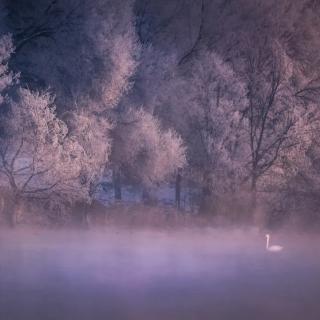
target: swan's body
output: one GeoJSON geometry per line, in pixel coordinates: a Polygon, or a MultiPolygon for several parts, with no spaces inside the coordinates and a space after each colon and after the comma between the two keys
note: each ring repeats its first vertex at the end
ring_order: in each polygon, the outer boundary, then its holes
{"type": "Polygon", "coordinates": [[[269,246],[270,239],[270,235],[268,233],[266,236],[267,240],[266,245],[266,250],[270,251],[271,252],[279,252],[283,250],[283,247],[278,245],[269,246]]]}

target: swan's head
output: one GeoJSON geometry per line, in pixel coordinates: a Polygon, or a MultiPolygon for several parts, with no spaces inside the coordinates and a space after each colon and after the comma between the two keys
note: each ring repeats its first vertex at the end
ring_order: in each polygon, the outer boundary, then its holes
{"type": "Polygon", "coordinates": [[[270,237],[270,234],[266,234],[265,237],[268,238],[270,237]]]}

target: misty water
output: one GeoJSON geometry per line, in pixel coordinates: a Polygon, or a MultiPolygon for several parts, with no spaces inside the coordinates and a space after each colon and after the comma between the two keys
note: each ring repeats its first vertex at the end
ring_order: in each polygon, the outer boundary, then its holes
{"type": "Polygon", "coordinates": [[[319,236],[280,232],[272,235],[271,243],[284,245],[284,252],[272,253],[265,251],[265,234],[258,230],[219,230],[211,229],[201,230],[159,231],[107,229],[103,231],[1,231],[0,238],[0,320],[22,319],[27,320],[65,319],[69,320],[130,319],[144,320],[171,319],[220,320],[229,319],[318,320],[320,316],[320,261],[319,236]]]}

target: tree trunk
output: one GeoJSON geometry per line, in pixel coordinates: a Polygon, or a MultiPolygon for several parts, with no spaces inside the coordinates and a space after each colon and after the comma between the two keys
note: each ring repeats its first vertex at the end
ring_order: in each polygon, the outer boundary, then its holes
{"type": "Polygon", "coordinates": [[[257,179],[256,175],[253,175],[251,181],[251,200],[250,207],[251,214],[249,218],[251,221],[254,219],[257,209],[257,179]]]}
{"type": "Polygon", "coordinates": [[[251,185],[251,208],[253,212],[256,208],[257,202],[257,192],[256,188],[257,180],[255,176],[252,176],[251,185]]]}
{"type": "Polygon", "coordinates": [[[5,201],[4,196],[1,195],[0,198],[0,215],[2,215],[2,217],[5,213],[5,201]]]}
{"type": "Polygon", "coordinates": [[[153,192],[153,189],[151,188],[144,187],[142,193],[142,199],[144,204],[149,205],[156,205],[157,203],[157,198],[155,196],[153,192]]]}
{"type": "Polygon", "coordinates": [[[89,228],[90,226],[90,217],[89,212],[90,206],[86,203],[84,204],[83,205],[83,224],[84,228],[89,228]]]}
{"type": "Polygon", "coordinates": [[[15,228],[18,223],[18,219],[21,208],[21,204],[22,200],[20,196],[15,194],[10,197],[7,210],[8,218],[9,225],[13,228],[15,228]]]}
{"type": "Polygon", "coordinates": [[[119,169],[114,169],[113,172],[113,178],[114,194],[114,198],[116,201],[120,201],[122,200],[122,196],[121,173],[119,169]]]}
{"type": "Polygon", "coordinates": [[[204,173],[203,178],[203,183],[201,197],[200,209],[200,213],[205,214],[211,213],[213,209],[212,198],[212,181],[209,173],[204,173]]]}
{"type": "Polygon", "coordinates": [[[180,171],[181,170],[179,170],[176,176],[175,189],[175,202],[177,209],[180,209],[181,207],[181,183],[182,177],[180,171]]]}
{"type": "Polygon", "coordinates": [[[259,227],[263,227],[266,221],[265,220],[266,216],[265,215],[265,209],[263,205],[264,204],[259,201],[257,190],[257,183],[258,179],[256,176],[252,178],[251,189],[251,211],[250,222],[259,227]]]}

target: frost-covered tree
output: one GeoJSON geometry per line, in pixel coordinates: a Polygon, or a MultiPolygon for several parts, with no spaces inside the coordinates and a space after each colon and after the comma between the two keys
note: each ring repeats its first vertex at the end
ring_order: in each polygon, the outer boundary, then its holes
{"type": "Polygon", "coordinates": [[[101,178],[106,168],[109,161],[111,146],[111,137],[110,133],[112,126],[105,117],[100,117],[80,111],[81,112],[75,112],[68,114],[64,117],[69,129],[68,134],[68,139],[73,142],[77,143],[81,147],[82,153],[81,159],[80,180],[81,184],[88,186],[88,197],[89,203],[93,198],[101,178]]]}
{"type": "Polygon", "coordinates": [[[118,142],[114,144],[112,154],[112,162],[117,171],[120,170],[128,179],[141,185],[146,189],[166,180],[175,173],[178,169],[183,167],[186,163],[185,148],[181,138],[172,130],[167,130],[163,129],[159,121],[151,114],[141,109],[136,110],[132,109],[126,113],[113,134],[114,140],[118,142]]]}
{"type": "MultiPolygon", "coordinates": [[[[2,120],[5,129],[1,138],[0,157],[0,164],[1,184],[10,189],[12,197],[12,205],[19,205],[20,200],[24,198],[45,199],[52,203],[58,204],[79,202],[90,203],[94,192],[94,188],[100,177],[108,160],[110,146],[108,141],[105,137],[109,125],[103,121],[81,114],[76,117],[76,125],[74,130],[70,130],[65,123],[56,117],[53,97],[48,93],[33,92],[27,89],[19,89],[17,101],[10,101],[10,111],[2,120]]],[[[17,210],[12,208],[11,213],[12,223],[15,224],[17,210]]]]}
{"type": "MultiPolygon", "coordinates": [[[[1,137],[0,163],[1,173],[1,184],[10,188],[12,196],[12,205],[19,205],[20,199],[25,196],[36,197],[40,197],[53,191],[60,184],[62,177],[57,167],[58,166],[64,167],[66,159],[63,159],[64,152],[63,147],[63,140],[67,132],[66,126],[56,118],[52,106],[52,99],[49,94],[33,93],[26,89],[20,89],[18,101],[11,102],[10,111],[2,120],[4,131],[1,137]]],[[[16,220],[16,210],[13,208],[11,213],[12,223],[15,224],[16,220]]]]}
{"type": "Polygon", "coordinates": [[[132,8],[133,0],[123,0],[119,1],[111,0],[106,1],[98,0],[73,1],[65,0],[56,1],[48,0],[39,1],[35,0],[29,1],[8,1],[6,5],[7,11],[6,23],[7,29],[13,33],[14,44],[19,48],[12,62],[15,67],[21,74],[21,81],[27,83],[32,89],[44,89],[48,87],[56,93],[59,112],[72,109],[75,105],[94,110],[103,111],[116,105],[122,96],[131,86],[131,78],[135,70],[139,53],[139,48],[135,34],[134,19],[132,8]]]}
{"type": "Polygon", "coordinates": [[[4,96],[7,90],[18,77],[8,70],[8,61],[13,51],[10,35],[0,39],[1,68],[1,75],[0,79],[2,99],[6,101],[7,109],[1,111],[0,164],[1,186],[11,191],[11,222],[15,224],[17,211],[15,205],[19,206],[21,198],[49,199],[50,202],[71,203],[78,201],[91,203],[94,193],[94,189],[98,182],[108,161],[110,152],[110,142],[109,135],[110,123],[103,117],[99,117],[80,111],[72,112],[72,120],[67,123],[58,118],[55,110],[54,97],[48,92],[33,91],[16,86],[9,95],[4,96]]]}
{"type": "MultiPolygon", "coordinates": [[[[0,106],[2,110],[0,110],[0,115],[3,111],[3,103],[5,102],[8,88],[13,84],[13,75],[9,70],[8,65],[8,61],[13,51],[12,38],[8,35],[6,36],[2,36],[0,39],[0,106]]],[[[0,212],[2,212],[5,204],[3,194],[0,198],[0,212]]],[[[0,128],[1,132],[3,128],[0,128]]]]}
{"type": "Polygon", "coordinates": [[[273,201],[273,213],[270,217],[271,222],[278,222],[287,219],[297,219],[309,223],[319,219],[318,211],[320,188],[320,148],[318,140],[318,135],[320,128],[318,105],[306,107],[300,114],[296,114],[297,120],[292,129],[290,138],[293,143],[290,148],[281,154],[277,162],[263,180],[267,190],[273,201]]]}
{"type": "Polygon", "coordinates": [[[8,65],[8,61],[12,54],[14,50],[13,49],[12,39],[10,35],[5,35],[0,38],[0,105],[4,102],[6,91],[13,83],[14,79],[14,77],[13,73],[9,71],[8,65]]]}
{"type": "Polygon", "coordinates": [[[221,195],[232,190],[237,184],[243,174],[244,161],[242,139],[244,133],[241,128],[241,112],[245,99],[245,87],[229,65],[222,60],[215,52],[203,51],[193,63],[191,69],[177,75],[170,84],[171,91],[168,103],[171,107],[169,112],[165,111],[169,116],[169,122],[175,125],[176,130],[181,134],[187,145],[187,152],[191,177],[201,187],[203,210],[209,210],[211,206],[206,204],[212,203],[212,197],[221,195]]]}
{"type": "Polygon", "coordinates": [[[248,163],[248,176],[250,180],[252,194],[253,208],[256,206],[256,197],[257,185],[260,179],[264,177],[275,164],[281,155],[289,150],[295,143],[292,138],[294,125],[299,117],[299,102],[295,97],[295,92],[291,82],[292,76],[292,66],[291,61],[283,51],[279,44],[268,42],[266,38],[266,41],[259,42],[255,48],[248,48],[244,63],[244,76],[248,91],[247,95],[248,99],[248,103],[243,112],[244,117],[243,120],[248,134],[247,139],[250,150],[250,160],[248,163]]]}

